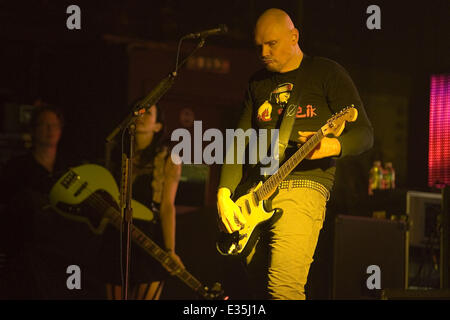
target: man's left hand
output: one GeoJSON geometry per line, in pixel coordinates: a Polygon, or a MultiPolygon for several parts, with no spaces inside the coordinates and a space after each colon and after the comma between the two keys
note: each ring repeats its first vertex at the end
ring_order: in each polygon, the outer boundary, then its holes
{"type": "MultiPolygon", "coordinates": [[[[336,138],[332,138],[324,137],[314,149],[307,155],[306,159],[312,160],[317,159],[325,158],[326,157],[339,156],[341,152],[341,147],[340,143],[336,138]]],[[[312,136],[317,132],[302,131],[298,131],[299,137],[298,139],[300,143],[299,146],[303,144],[312,136]]]]}

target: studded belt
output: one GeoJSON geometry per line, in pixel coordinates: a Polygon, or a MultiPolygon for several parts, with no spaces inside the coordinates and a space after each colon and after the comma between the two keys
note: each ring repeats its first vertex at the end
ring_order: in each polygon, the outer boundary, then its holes
{"type": "Polygon", "coordinates": [[[310,188],[315,190],[321,193],[326,199],[326,201],[328,201],[330,197],[330,193],[328,189],[320,183],[315,181],[309,180],[305,180],[301,179],[303,180],[289,180],[283,181],[279,184],[278,188],[281,190],[282,189],[299,188],[310,188]]]}

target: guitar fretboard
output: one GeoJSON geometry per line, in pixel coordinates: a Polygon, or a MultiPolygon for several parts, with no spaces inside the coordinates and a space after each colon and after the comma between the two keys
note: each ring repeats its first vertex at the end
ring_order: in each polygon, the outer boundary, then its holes
{"type": "Polygon", "coordinates": [[[256,193],[257,201],[268,198],[275,190],[282,181],[303,159],[317,146],[324,136],[323,135],[322,130],[319,130],[309,139],[277,170],[277,172],[264,182],[262,186],[254,193],[256,193]]]}
{"type": "MultiPolygon", "coordinates": [[[[177,268],[178,264],[162,249],[158,245],[139,229],[133,225],[131,233],[131,238],[141,247],[148,253],[157,260],[163,265],[168,267],[171,269],[177,268]]],[[[203,285],[192,275],[184,269],[179,272],[175,275],[179,278],[187,285],[195,291],[205,298],[208,298],[207,293],[203,285]]],[[[118,229],[120,230],[122,223],[122,219],[121,215],[118,210],[115,209],[111,210],[107,210],[107,216],[112,224],[118,229]]]]}

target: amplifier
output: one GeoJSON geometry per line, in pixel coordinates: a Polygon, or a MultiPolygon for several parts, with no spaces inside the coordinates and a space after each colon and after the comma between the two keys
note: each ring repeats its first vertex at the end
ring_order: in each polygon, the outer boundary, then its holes
{"type": "Polygon", "coordinates": [[[333,262],[333,269],[332,276],[333,280],[332,293],[332,299],[376,299],[380,298],[382,290],[387,288],[398,289],[405,289],[407,284],[408,250],[408,240],[406,222],[362,217],[338,215],[335,222],[333,262]]]}

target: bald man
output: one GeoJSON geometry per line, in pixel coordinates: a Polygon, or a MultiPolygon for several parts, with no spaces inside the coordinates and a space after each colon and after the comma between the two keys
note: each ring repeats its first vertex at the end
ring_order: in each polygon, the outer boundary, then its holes
{"type": "MultiPolygon", "coordinates": [[[[271,208],[282,208],[283,213],[279,219],[271,223],[265,228],[256,246],[246,259],[253,291],[253,298],[295,300],[305,299],[305,286],[321,228],[325,219],[326,207],[334,182],[335,172],[335,160],[350,155],[357,155],[371,148],[373,144],[373,130],[358,93],[349,75],[340,65],[329,59],[309,56],[303,53],[298,43],[299,33],[287,13],[279,9],[269,9],[262,14],[257,21],[254,31],[254,38],[259,57],[265,68],[255,73],[250,79],[245,98],[243,110],[237,126],[245,131],[250,128],[261,129],[279,128],[278,120],[288,106],[296,108],[295,120],[285,152],[285,159],[289,158],[311,135],[321,128],[331,116],[348,106],[354,106],[358,111],[358,120],[348,124],[340,137],[324,137],[319,144],[284,180],[278,187],[271,199],[271,208]],[[267,108],[267,100],[281,91],[290,99],[274,99],[270,102],[271,108],[267,108]]],[[[262,177],[248,176],[252,166],[238,164],[236,160],[234,164],[223,164],[217,196],[219,227],[226,232],[231,233],[240,229],[246,222],[238,206],[231,200],[240,181],[253,178],[255,182],[262,177]],[[247,174],[243,179],[243,171],[247,174]]]]}

